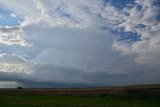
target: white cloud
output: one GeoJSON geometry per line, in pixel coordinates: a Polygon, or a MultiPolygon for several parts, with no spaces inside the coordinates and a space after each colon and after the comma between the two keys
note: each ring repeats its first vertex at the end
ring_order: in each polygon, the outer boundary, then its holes
{"type": "Polygon", "coordinates": [[[0,26],[0,42],[1,44],[5,44],[9,45],[16,44],[23,46],[29,46],[29,43],[24,40],[21,36],[22,31],[21,30],[19,26],[0,26]]]}
{"type": "Polygon", "coordinates": [[[5,53],[1,53],[0,56],[0,72],[9,72],[20,73],[24,73],[29,74],[32,68],[31,69],[32,65],[31,67],[31,62],[29,63],[22,55],[10,54],[5,53]]]}
{"type": "Polygon", "coordinates": [[[12,16],[10,17],[16,18],[17,16],[17,15],[13,13],[9,14],[12,16]]]}
{"type": "Polygon", "coordinates": [[[119,11],[115,8],[117,7],[115,7],[109,2],[106,4],[105,5],[101,11],[100,10],[100,15],[103,19],[103,21],[106,25],[104,26],[107,28],[116,29],[118,24],[123,22],[124,18],[123,12],[121,11],[119,11]]]}
{"type": "MultiPolygon", "coordinates": [[[[160,32],[160,23],[156,19],[159,9],[159,7],[154,6],[153,3],[155,1],[146,0],[144,1],[140,0],[136,0],[136,3],[139,3],[129,8],[127,7],[123,9],[122,13],[118,13],[118,10],[111,10],[114,11],[110,13],[115,13],[119,14],[122,18],[116,17],[116,16],[113,18],[112,19],[116,20],[123,19],[123,21],[122,23],[118,25],[118,28],[124,28],[124,31],[127,32],[131,32],[139,34],[141,36],[140,39],[142,40],[132,43],[134,44],[129,44],[124,41],[125,42],[120,41],[116,41],[113,43],[113,47],[119,51],[121,51],[125,54],[134,55],[136,56],[135,61],[140,64],[147,64],[158,67],[160,63],[159,60],[160,48],[159,44],[160,36],[159,38],[160,32]],[[125,16],[126,12],[129,15],[125,16]],[[118,19],[113,19],[116,18],[118,19]]],[[[115,26],[117,27],[117,25],[115,26]]]]}

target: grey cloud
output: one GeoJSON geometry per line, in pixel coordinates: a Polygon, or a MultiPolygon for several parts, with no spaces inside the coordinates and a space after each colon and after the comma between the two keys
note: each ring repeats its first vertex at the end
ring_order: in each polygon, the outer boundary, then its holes
{"type": "Polygon", "coordinates": [[[20,27],[18,26],[8,26],[10,27],[6,26],[0,26],[0,32],[3,33],[11,33],[16,32],[20,30],[20,27]]]}
{"type": "Polygon", "coordinates": [[[1,55],[0,53],[0,62],[5,63],[23,63],[27,61],[23,56],[19,56],[14,54],[10,54],[12,55],[6,53],[2,53],[1,55]]]}
{"type": "Polygon", "coordinates": [[[0,71],[0,81],[4,81],[5,83],[5,81],[16,82],[23,82],[27,80],[28,80],[27,75],[28,74],[22,73],[8,72],[6,72],[0,71]]]}
{"type": "Polygon", "coordinates": [[[65,64],[74,67],[84,68],[80,65],[90,66],[95,68],[96,69],[98,65],[100,69],[104,66],[106,66],[110,63],[105,61],[109,59],[111,63],[112,61],[112,57],[108,57],[108,55],[112,55],[117,53],[110,50],[112,42],[112,34],[108,32],[104,31],[101,32],[100,30],[94,31],[94,29],[81,30],[81,29],[60,28],[54,28],[48,27],[50,28],[42,28],[37,26],[41,25],[37,25],[36,29],[33,28],[27,28],[23,30],[26,32],[26,35],[31,35],[29,39],[27,36],[25,38],[31,43],[35,46],[41,49],[39,52],[39,54],[35,57],[35,61],[51,63],[63,65],[65,66],[65,64]],[[30,32],[30,29],[34,30],[30,32]],[[37,28],[39,32],[37,32],[37,28]]]}

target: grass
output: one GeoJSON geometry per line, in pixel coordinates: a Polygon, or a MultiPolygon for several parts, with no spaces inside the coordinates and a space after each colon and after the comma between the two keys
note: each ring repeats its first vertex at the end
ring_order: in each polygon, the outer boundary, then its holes
{"type": "Polygon", "coordinates": [[[8,89],[0,89],[0,107],[160,107],[160,86],[159,84],[157,85],[145,85],[133,86],[113,87],[108,87],[88,88],[83,88],[59,89],[8,89]]]}
{"type": "Polygon", "coordinates": [[[54,96],[41,95],[37,94],[32,95],[28,94],[20,95],[12,94],[14,95],[8,94],[1,94],[0,97],[0,107],[160,107],[160,100],[159,98],[143,97],[131,97],[113,96],[108,95],[94,96],[70,96],[72,95],[66,96],[62,95],[54,96]]]}

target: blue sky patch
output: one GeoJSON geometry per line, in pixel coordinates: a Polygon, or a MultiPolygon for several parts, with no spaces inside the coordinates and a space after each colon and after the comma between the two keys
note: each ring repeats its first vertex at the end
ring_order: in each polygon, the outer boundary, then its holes
{"type": "Polygon", "coordinates": [[[14,17],[12,16],[13,12],[9,10],[6,10],[2,8],[0,8],[0,26],[12,26],[19,25],[21,21],[21,19],[15,16],[14,17]]]}
{"type": "Polygon", "coordinates": [[[133,43],[141,40],[141,36],[139,34],[132,32],[125,32],[122,30],[118,31],[120,30],[115,30],[111,32],[116,36],[118,41],[124,41],[128,43],[133,43]]]}
{"type": "Polygon", "coordinates": [[[114,6],[119,9],[123,9],[123,8],[128,6],[128,4],[134,4],[134,0],[104,0],[105,3],[109,2],[114,6]]]}

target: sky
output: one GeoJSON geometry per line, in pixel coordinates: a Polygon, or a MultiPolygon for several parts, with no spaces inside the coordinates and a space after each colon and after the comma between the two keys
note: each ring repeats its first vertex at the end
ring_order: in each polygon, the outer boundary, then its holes
{"type": "Polygon", "coordinates": [[[0,88],[14,88],[18,86],[29,88],[35,87],[39,88],[48,87],[85,87],[128,85],[141,84],[160,84],[160,0],[0,0],[0,88]]]}

